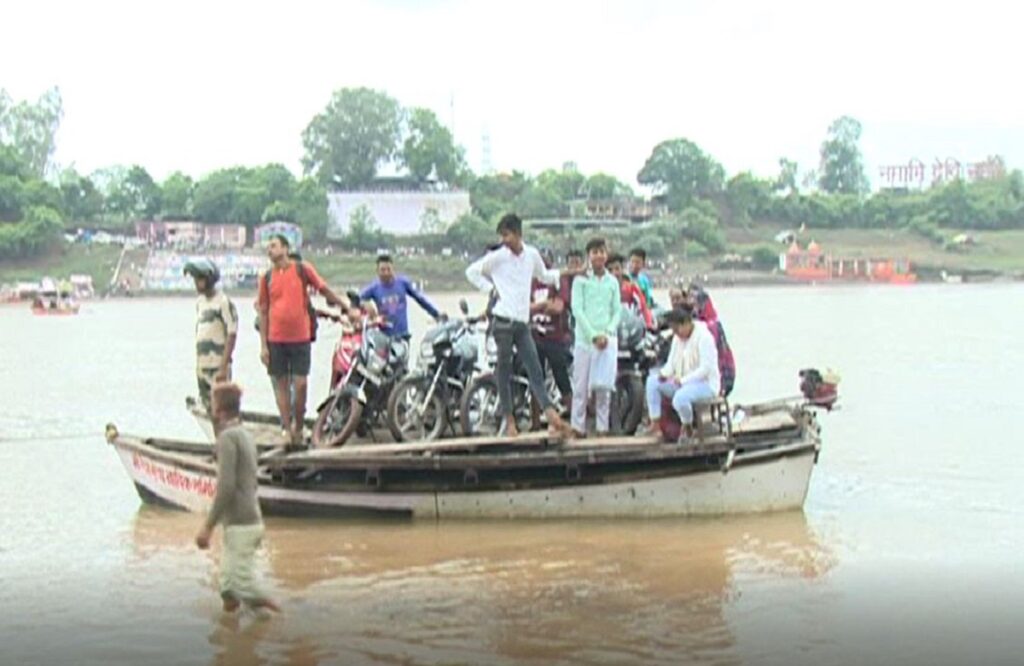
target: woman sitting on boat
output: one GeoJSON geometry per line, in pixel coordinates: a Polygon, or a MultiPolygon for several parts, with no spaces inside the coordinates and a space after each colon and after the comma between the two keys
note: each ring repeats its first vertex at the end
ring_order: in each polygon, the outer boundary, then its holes
{"type": "Polygon", "coordinates": [[[718,355],[718,362],[721,379],[720,396],[727,397],[732,391],[735,383],[736,367],[733,353],[728,343],[724,328],[719,318],[710,296],[700,285],[693,283],[689,287],[686,297],[686,304],[691,308],[695,318],[700,321],[704,322],[714,338],[718,355]]]}

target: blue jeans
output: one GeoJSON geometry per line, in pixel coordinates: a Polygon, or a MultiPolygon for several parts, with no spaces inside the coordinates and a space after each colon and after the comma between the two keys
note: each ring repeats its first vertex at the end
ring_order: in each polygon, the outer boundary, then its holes
{"type": "Polygon", "coordinates": [[[693,402],[712,398],[716,395],[706,381],[695,381],[680,385],[676,384],[673,380],[664,380],[656,373],[648,376],[646,384],[646,396],[649,415],[653,423],[661,418],[661,405],[662,397],[670,398],[674,409],[678,413],[681,423],[685,425],[693,423],[693,402]]]}
{"type": "Polygon", "coordinates": [[[514,351],[527,372],[531,392],[543,411],[553,407],[545,386],[544,375],[530,329],[524,322],[495,318],[492,330],[498,353],[498,357],[495,372],[498,385],[499,409],[502,416],[513,415],[512,383],[514,366],[513,359],[514,351]]]}

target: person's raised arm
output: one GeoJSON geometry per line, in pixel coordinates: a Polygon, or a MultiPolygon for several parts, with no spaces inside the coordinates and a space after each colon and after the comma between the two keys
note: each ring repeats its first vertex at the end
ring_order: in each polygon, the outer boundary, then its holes
{"type": "Polygon", "coordinates": [[[537,251],[534,248],[531,253],[531,259],[533,263],[533,278],[547,285],[557,287],[560,280],[560,273],[558,269],[548,269],[544,264],[543,260],[537,251]]]}
{"type": "Polygon", "coordinates": [[[346,296],[336,294],[318,273],[313,265],[307,262],[302,262],[302,269],[305,274],[307,283],[323,296],[328,303],[345,311],[351,307],[351,303],[346,296]]]}
{"type": "Polygon", "coordinates": [[[407,294],[415,300],[432,318],[436,319],[440,316],[440,312],[426,297],[423,293],[416,289],[412,282],[408,278],[404,277],[402,279],[407,294]]]}
{"type": "Polygon", "coordinates": [[[486,254],[471,264],[466,270],[465,274],[470,283],[474,285],[478,290],[489,293],[494,286],[490,276],[495,261],[495,257],[497,253],[492,251],[486,254]]]}

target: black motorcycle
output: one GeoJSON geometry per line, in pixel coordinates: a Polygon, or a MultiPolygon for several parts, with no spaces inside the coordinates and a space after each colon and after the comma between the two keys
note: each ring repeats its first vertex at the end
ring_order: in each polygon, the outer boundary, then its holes
{"type": "Polygon", "coordinates": [[[408,345],[406,341],[392,339],[380,330],[379,324],[371,324],[364,318],[361,327],[359,346],[345,374],[340,376],[330,395],[318,408],[318,416],[313,428],[312,442],[315,447],[340,447],[354,434],[370,435],[386,410],[388,399],[392,389],[405,374],[408,360],[408,345]]]}
{"type": "MultiPolygon", "coordinates": [[[[485,338],[487,370],[477,375],[465,390],[459,410],[459,419],[463,436],[496,435],[504,431],[505,423],[499,414],[498,385],[495,369],[497,361],[497,349],[489,325],[485,338]]],[[[534,423],[534,402],[527,372],[517,353],[513,358],[513,372],[510,388],[515,419],[519,432],[528,432],[534,423]]],[[[561,405],[562,398],[549,368],[545,376],[545,387],[552,404],[561,405]]]]}
{"type": "Polygon", "coordinates": [[[645,380],[650,368],[656,364],[655,335],[647,331],[642,318],[634,313],[626,310],[621,318],[617,334],[618,340],[618,368],[616,380],[616,389],[612,405],[612,430],[624,434],[631,434],[635,433],[643,417],[645,380]]]}
{"type": "Polygon", "coordinates": [[[459,422],[460,408],[465,390],[475,373],[478,355],[476,327],[481,317],[467,317],[468,307],[464,299],[459,305],[464,317],[460,320],[444,322],[426,333],[420,347],[418,370],[400,380],[391,393],[387,407],[387,424],[395,440],[433,440],[441,437],[446,430],[456,433],[455,424],[459,422]]]}

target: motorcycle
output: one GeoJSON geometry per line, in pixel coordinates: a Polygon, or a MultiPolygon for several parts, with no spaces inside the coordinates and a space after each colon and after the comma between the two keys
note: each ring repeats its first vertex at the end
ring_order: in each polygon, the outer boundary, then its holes
{"type": "Polygon", "coordinates": [[[385,412],[389,395],[393,387],[406,372],[409,345],[403,340],[394,340],[381,331],[381,324],[363,316],[356,329],[343,334],[337,344],[332,363],[332,386],[330,395],[318,408],[318,415],[312,431],[312,446],[321,448],[342,446],[353,434],[366,435],[379,423],[381,415],[385,412]]]}
{"type": "MultiPolygon", "coordinates": [[[[476,376],[464,392],[459,409],[459,418],[463,436],[496,435],[504,431],[505,421],[499,415],[498,387],[495,369],[497,362],[497,348],[489,325],[485,337],[485,345],[488,370],[476,376]]],[[[525,367],[516,354],[513,359],[513,374],[511,382],[511,394],[515,419],[520,433],[529,431],[534,422],[533,396],[525,367]]],[[[545,387],[552,404],[562,405],[562,398],[549,368],[545,378],[545,387]]]]}
{"type": "Polygon", "coordinates": [[[627,311],[622,316],[617,333],[618,341],[618,368],[616,380],[616,388],[612,403],[612,430],[624,434],[631,434],[635,433],[643,417],[645,383],[648,372],[657,362],[657,335],[646,329],[642,318],[635,314],[627,311]]]}
{"type": "Polygon", "coordinates": [[[432,440],[440,438],[447,428],[455,435],[455,424],[459,422],[460,408],[465,390],[477,370],[478,346],[476,335],[476,325],[482,317],[468,317],[468,305],[464,299],[459,304],[464,318],[454,321],[446,321],[426,333],[420,348],[418,371],[403,378],[392,391],[387,406],[387,424],[396,441],[411,440],[432,440]]]}

